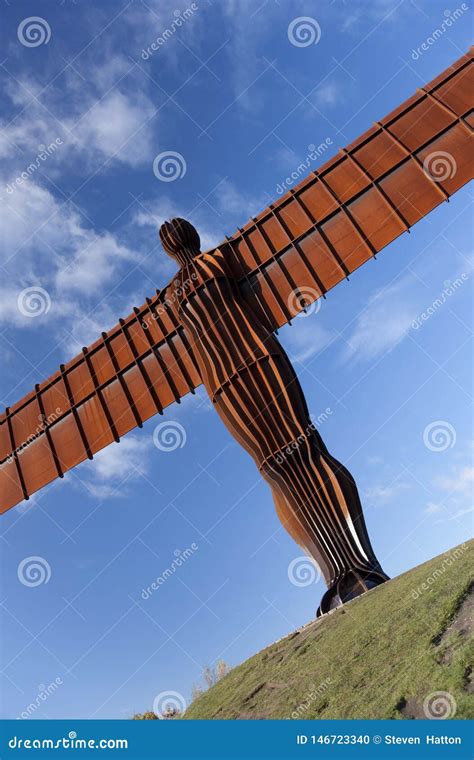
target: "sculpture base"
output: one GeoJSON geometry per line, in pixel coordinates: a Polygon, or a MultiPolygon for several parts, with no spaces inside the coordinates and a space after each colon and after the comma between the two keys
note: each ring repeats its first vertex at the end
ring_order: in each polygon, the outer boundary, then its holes
{"type": "Polygon", "coordinates": [[[328,589],[323,596],[315,616],[318,617],[338,607],[383,583],[390,578],[383,573],[374,571],[370,572],[363,572],[355,569],[346,572],[337,579],[328,589]]]}

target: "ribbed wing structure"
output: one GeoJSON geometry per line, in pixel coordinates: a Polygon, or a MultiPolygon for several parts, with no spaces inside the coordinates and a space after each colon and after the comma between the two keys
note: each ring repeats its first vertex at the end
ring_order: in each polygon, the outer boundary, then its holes
{"type": "Polygon", "coordinates": [[[324,294],[445,200],[473,177],[472,128],[474,124],[474,69],[471,51],[452,66],[381,121],[247,224],[222,247],[226,249],[244,289],[254,303],[259,302],[273,329],[286,323],[306,306],[324,294]]]}
{"type": "Polygon", "coordinates": [[[191,391],[201,383],[190,345],[175,313],[175,306],[165,290],[160,292],[92,344],[47,380],[35,386],[34,390],[11,408],[7,408],[0,421],[0,511],[7,510],[84,460],[136,427],[141,427],[144,421],[191,391]]]}
{"type": "MultiPolygon", "coordinates": [[[[473,126],[473,54],[465,56],[323,166],[265,210],[221,245],[249,301],[260,309],[272,330],[281,326],[347,276],[466,183],[473,175],[473,158],[470,140],[473,126]]],[[[201,384],[190,340],[178,319],[175,306],[166,289],[158,293],[49,378],[0,416],[0,511],[5,511],[133,429],[201,384]]]]}

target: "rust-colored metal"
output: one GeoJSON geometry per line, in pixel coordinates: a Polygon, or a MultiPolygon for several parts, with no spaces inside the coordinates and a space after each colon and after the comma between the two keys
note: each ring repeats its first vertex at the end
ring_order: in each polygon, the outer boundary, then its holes
{"type": "Polygon", "coordinates": [[[264,477],[271,485],[279,515],[290,533],[319,563],[330,589],[323,602],[323,609],[386,577],[378,564],[367,535],[355,484],[349,472],[328,453],[309,419],[302,392],[290,363],[272,333],[351,273],[473,177],[473,161],[469,143],[472,132],[473,61],[472,51],[279,199],[215,249],[204,254],[199,253],[199,236],[189,223],[175,220],[161,230],[164,246],[181,266],[172,282],[118,324],[2,415],[0,422],[0,511],[5,511],[143,422],[203,383],[226,425],[255,459],[264,477]],[[292,455],[283,453],[290,445],[292,455]]]}
{"type": "Polygon", "coordinates": [[[288,357],[266,323],[261,320],[241,291],[224,252],[218,249],[202,255],[198,233],[190,223],[182,219],[175,219],[162,225],[160,232],[163,247],[181,266],[173,285],[173,294],[180,320],[191,337],[202,381],[217,412],[229,431],[253,458],[261,474],[270,485],[279,518],[294,540],[317,562],[329,587],[321,602],[320,611],[325,612],[387,579],[375,556],[370,543],[355,482],[345,467],[330,455],[310,418],[302,390],[288,357]]]}

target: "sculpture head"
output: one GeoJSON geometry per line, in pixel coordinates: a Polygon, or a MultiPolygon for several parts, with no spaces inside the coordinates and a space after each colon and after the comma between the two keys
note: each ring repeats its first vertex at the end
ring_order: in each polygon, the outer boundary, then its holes
{"type": "Polygon", "coordinates": [[[192,224],[183,218],[175,218],[165,222],[160,226],[159,235],[162,246],[166,253],[175,260],[182,266],[200,254],[200,238],[198,232],[192,224]]]}

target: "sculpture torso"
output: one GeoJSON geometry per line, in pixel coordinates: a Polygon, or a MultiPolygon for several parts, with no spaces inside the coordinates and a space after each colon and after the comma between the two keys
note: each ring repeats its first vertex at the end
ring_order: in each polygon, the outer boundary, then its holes
{"type": "Polygon", "coordinates": [[[195,338],[195,348],[204,372],[203,380],[208,390],[213,396],[225,382],[243,368],[266,356],[281,353],[281,348],[273,335],[262,324],[242,297],[221,251],[216,251],[211,254],[201,254],[185,264],[180,271],[177,278],[176,298],[180,318],[195,338]]]}
{"type": "Polygon", "coordinates": [[[321,604],[322,612],[386,579],[371,548],[355,483],[349,472],[330,455],[310,418],[302,389],[285,351],[245,298],[221,250],[217,249],[210,253],[199,253],[199,237],[192,226],[183,220],[175,220],[163,226],[160,233],[164,246],[181,266],[171,288],[179,319],[187,331],[203,382],[216,410],[229,431],[253,458],[262,475],[270,485],[279,518],[288,532],[318,562],[329,589],[321,604]]]}

